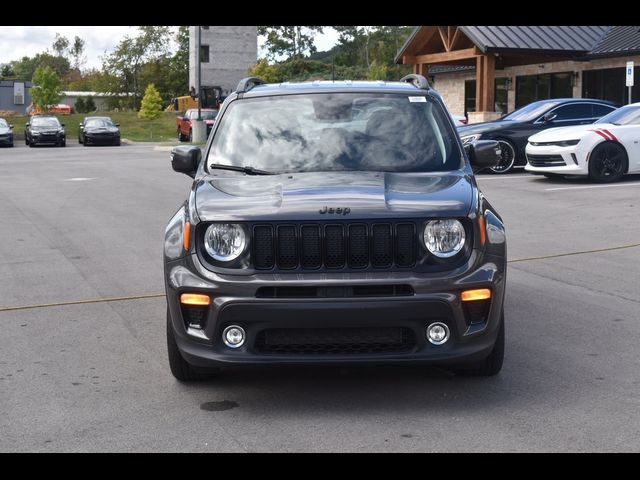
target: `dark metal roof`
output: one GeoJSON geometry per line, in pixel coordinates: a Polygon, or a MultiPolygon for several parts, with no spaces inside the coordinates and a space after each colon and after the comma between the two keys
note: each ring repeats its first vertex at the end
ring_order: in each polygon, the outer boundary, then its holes
{"type": "Polygon", "coordinates": [[[484,52],[506,51],[510,50],[556,52],[589,52],[600,40],[607,30],[608,26],[461,26],[460,29],[484,52]]]}
{"type": "MultiPolygon", "coordinates": [[[[583,54],[589,56],[597,56],[640,51],[640,27],[624,26],[615,27],[605,26],[459,26],[463,33],[483,52],[503,52],[577,54],[583,54]]],[[[394,62],[398,63],[423,26],[416,26],[396,55],[394,62]]]]}
{"type": "Polygon", "coordinates": [[[33,87],[31,81],[17,80],[0,80],[0,86],[5,87],[9,87],[13,88],[14,84],[14,82],[20,82],[25,84],[25,88],[29,88],[33,87]]]}
{"type": "Polygon", "coordinates": [[[611,26],[600,40],[589,53],[589,56],[600,56],[640,52],[640,26],[611,26]]]}

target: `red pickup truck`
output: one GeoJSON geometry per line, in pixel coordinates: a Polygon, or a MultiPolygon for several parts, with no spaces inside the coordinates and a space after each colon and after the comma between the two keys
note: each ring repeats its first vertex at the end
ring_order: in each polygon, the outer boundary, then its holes
{"type": "MultiPolygon", "coordinates": [[[[198,109],[190,109],[185,112],[184,116],[180,116],[176,117],[178,137],[180,141],[192,141],[192,121],[197,119],[198,113],[198,109]]],[[[219,110],[215,109],[201,109],[201,116],[206,125],[207,133],[207,138],[216,119],[219,110]]]]}

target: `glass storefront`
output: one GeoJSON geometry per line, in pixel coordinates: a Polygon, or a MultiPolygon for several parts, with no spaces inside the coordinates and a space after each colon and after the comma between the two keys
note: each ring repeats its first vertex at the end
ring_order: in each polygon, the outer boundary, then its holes
{"type": "Polygon", "coordinates": [[[516,109],[538,100],[553,98],[569,98],[573,97],[573,93],[572,80],[573,72],[558,73],[522,76],[516,76],[516,100],[515,105],[516,109]]]}
{"type": "MultiPolygon", "coordinates": [[[[508,109],[507,102],[507,80],[506,76],[501,78],[496,78],[494,85],[494,111],[506,114],[508,109]]],[[[467,116],[468,112],[474,112],[476,103],[476,80],[467,80],[465,83],[465,116],[467,116]]]]}
{"type": "MultiPolygon", "coordinates": [[[[582,72],[582,96],[585,98],[594,98],[608,100],[620,105],[628,104],[628,88],[625,84],[626,75],[624,66],[610,69],[590,70],[582,72]]],[[[634,68],[634,80],[635,85],[632,89],[632,102],[636,102],[640,101],[640,87],[637,86],[640,81],[640,65],[634,68]]]]}

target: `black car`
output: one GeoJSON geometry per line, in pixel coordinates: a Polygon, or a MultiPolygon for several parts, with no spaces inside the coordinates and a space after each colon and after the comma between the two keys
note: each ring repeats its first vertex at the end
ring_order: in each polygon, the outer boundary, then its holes
{"type": "Polygon", "coordinates": [[[506,245],[504,224],[477,186],[472,170],[497,164],[500,157],[497,141],[478,141],[464,150],[441,97],[418,75],[409,75],[400,82],[321,82],[268,85],[256,78],[244,79],[223,104],[205,148],[178,146],[172,152],[172,168],[194,178],[188,198],[167,225],[164,243],[168,354],[172,374],[181,381],[200,379],[207,369],[233,364],[402,363],[447,364],[473,374],[494,375],[501,369],[504,349],[503,302],[506,278],[506,245]]]}
{"type": "Polygon", "coordinates": [[[4,118],[0,118],[0,146],[14,147],[13,125],[9,124],[4,118]]]}
{"type": "Polygon", "coordinates": [[[66,147],[66,137],[64,125],[60,123],[58,119],[54,116],[38,115],[31,118],[30,122],[25,124],[25,144],[31,147],[42,144],[50,144],[61,147],[66,147]]]}
{"type": "Polygon", "coordinates": [[[82,123],[79,124],[78,139],[80,144],[86,145],[84,146],[101,144],[106,145],[114,145],[119,146],[121,143],[119,124],[113,122],[110,117],[104,117],[92,116],[90,117],[85,117],[82,123]]]}
{"type": "Polygon", "coordinates": [[[496,166],[489,169],[495,173],[505,173],[516,167],[524,167],[526,163],[525,150],[528,138],[532,135],[548,128],[593,123],[601,117],[616,109],[616,105],[611,102],[592,99],[563,98],[537,101],[523,107],[495,121],[458,127],[458,132],[464,144],[481,139],[498,141],[502,152],[502,161],[496,166]]]}

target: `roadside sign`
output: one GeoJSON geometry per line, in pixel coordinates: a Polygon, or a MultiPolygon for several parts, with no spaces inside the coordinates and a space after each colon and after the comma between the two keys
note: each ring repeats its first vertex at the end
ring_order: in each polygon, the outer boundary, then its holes
{"type": "Polygon", "coordinates": [[[631,87],[634,85],[634,61],[630,61],[626,63],[626,86],[631,87]]]}

